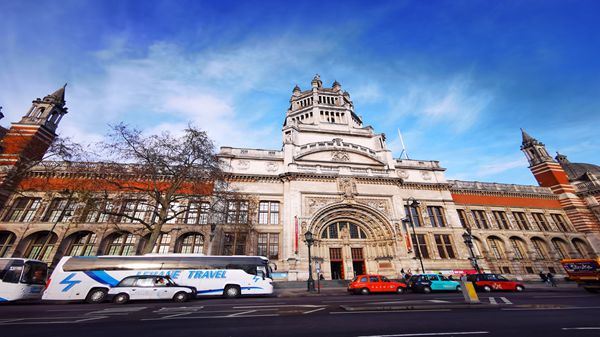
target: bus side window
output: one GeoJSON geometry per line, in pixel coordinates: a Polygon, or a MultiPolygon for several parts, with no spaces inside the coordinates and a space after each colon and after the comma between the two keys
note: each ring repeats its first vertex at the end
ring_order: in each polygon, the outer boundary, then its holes
{"type": "Polygon", "coordinates": [[[23,268],[23,266],[16,266],[14,265],[9,267],[5,275],[4,276],[3,281],[6,283],[19,283],[19,282],[23,268]]]}

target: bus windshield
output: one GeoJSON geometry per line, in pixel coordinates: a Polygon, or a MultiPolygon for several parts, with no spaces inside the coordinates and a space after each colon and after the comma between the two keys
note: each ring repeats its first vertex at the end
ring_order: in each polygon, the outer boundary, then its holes
{"type": "Polygon", "coordinates": [[[24,264],[22,260],[15,260],[8,259],[4,260],[0,260],[0,280],[6,283],[19,283],[19,279],[20,279],[24,264]]]}

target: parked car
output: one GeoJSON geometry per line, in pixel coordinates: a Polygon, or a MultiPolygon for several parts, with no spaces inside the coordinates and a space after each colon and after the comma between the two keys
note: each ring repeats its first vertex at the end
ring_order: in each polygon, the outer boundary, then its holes
{"type": "Polygon", "coordinates": [[[515,291],[520,292],[524,290],[525,288],[523,284],[519,282],[509,280],[503,276],[498,274],[488,273],[482,273],[480,274],[472,274],[467,276],[467,280],[473,283],[476,289],[481,291],[490,292],[494,290],[515,291]]]}
{"type": "Polygon", "coordinates": [[[412,291],[417,292],[429,293],[433,291],[461,291],[461,287],[459,282],[448,278],[440,274],[417,274],[411,276],[408,282],[408,286],[412,291]]]}
{"type": "Polygon", "coordinates": [[[357,275],[348,286],[347,291],[353,294],[361,294],[366,295],[371,293],[394,292],[399,294],[404,292],[407,287],[405,283],[392,281],[386,277],[381,275],[357,275]]]}
{"type": "Polygon", "coordinates": [[[146,275],[128,276],[122,280],[114,287],[108,290],[108,299],[118,304],[123,304],[133,300],[171,299],[177,302],[184,302],[191,298],[195,297],[196,291],[193,287],[179,286],[168,276],[146,275]]]}

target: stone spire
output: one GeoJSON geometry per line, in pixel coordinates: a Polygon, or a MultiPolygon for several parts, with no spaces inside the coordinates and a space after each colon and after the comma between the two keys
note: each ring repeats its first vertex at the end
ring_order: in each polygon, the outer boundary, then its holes
{"type": "Polygon", "coordinates": [[[562,163],[570,163],[570,161],[568,160],[566,155],[560,154],[557,150],[557,154],[555,158],[557,162],[562,163]]]}
{"type": "Polygon", "coordinates": [[[321,88],[322,86],[323,85],[319,74],[316,74],[311,82],[312,87],[315,88],[321,88]]]}
{"type": "Polygon", "coordinates": [[[538,141],[532,137],[522,128],[521,127],[522,139],[522,145],[536,144],[538,141]]]}
{"type": "Polygon", "coordinates": [[[541,163],[549,162],[553,162],[552,157],[548,153],[545,147],[545,145],[529,135],[521,127],[522,137],[522,144],[520,148],[526,156],[531,167],[541,163]]]}

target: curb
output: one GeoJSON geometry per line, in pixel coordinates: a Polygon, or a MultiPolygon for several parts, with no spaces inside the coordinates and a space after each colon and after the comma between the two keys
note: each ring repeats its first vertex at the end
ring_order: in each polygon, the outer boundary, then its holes
{"type": "Polygon", "coordinates": [[[510,305],[503,304],[499,304],[471,303],[453,303],[455,304],[431,305],[412,305],[390,306],[353,306],[343,305],[339,306],[346,311],[402,311],[421,310],[444,309],[487,309],[508,307],[510,305]]]}

